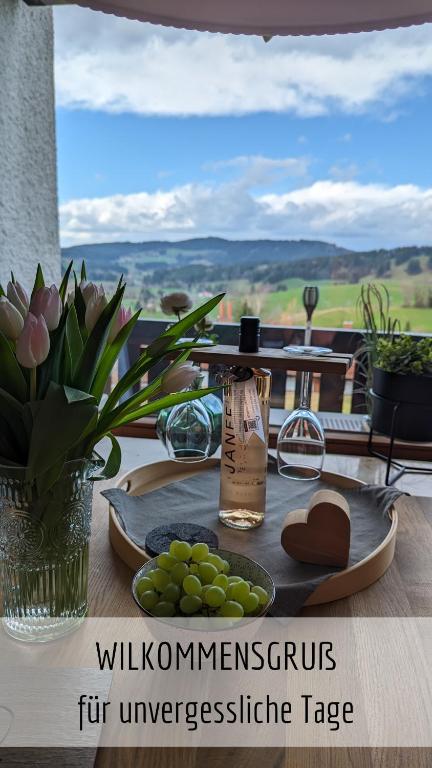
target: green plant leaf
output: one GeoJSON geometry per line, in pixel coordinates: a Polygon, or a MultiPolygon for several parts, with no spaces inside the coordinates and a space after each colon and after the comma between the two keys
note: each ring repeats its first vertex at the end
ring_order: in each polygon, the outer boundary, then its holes
{"type": "Polygon", "coordinates": [[[68,266],[64,274],[60,285],[59,292],[60,297],[64,305],[67,298],[67,295],[69,278],[73,265],[73,261],[71,261],[68,266]]]}
{"type": "Polygon", "coordinates": [[[6,296],[6,293],[3,288],[1,284],[0,285],[0,297],[2,296],[6,296]]]}
{"type": "Polygon", "coordinates": [[[74,272],[75,293],[74,300],[74,304],[76,311],[79,326],[82,338],[86,339],[88,334],[86,329],[85,322],[86,307],[84,299],[80,288],[77,279],[76,273],[74,272]]]}
{"type": "Polygon", "coordinates": [[[121,304],[124,292],[123,286],[112,298],[101,314],[85,343],[73,377],[73,386],[84,391],[91,391],[94,379],[102,356],[106,346],[110,330],[121,304]]]}
{"type": "Polygon", "coordinates": [[[38,262],[36,273],[35,280],[31,296],[32,299],[37,290],[45,286],[43,271],[41,266],[38,262]]]}
{"type": "Polygon", "coordinates": [[[83,259],[81,267],[81,281],[85,281],[87,280],[87,276],[86,269],[85,261],[83,259]]]}
{"type": "Polygon", "coordinates": [[[27,399],[27,384],[23,373],[18,363],[10,345],[4,334],[0,332],[0,358],[1,362],[0,369],[0,387],[22,403],[27,399]]]}
{"type": "Polygon", "coordinates": [[[51,382],[48,389],[44,400],[30,404],[33,415],[33,425],[29,451],[27,473],[30,482],[46,473],[54,467],[65,461],[75,445],[79,443],[86,428],[97,412],[97,405],[94,398],[80,399],[73,401],[67,401],[71,396],[70,390],[66,395],[65,388],[51,382]]]}
{"type": "Polygon", "coordinates": [[[73,304],[69,309],[66,321],[66,333],[67,347],[70,360],[70,366],[71,376],[73,376],[83,351],[83,342],[79,326],[76,310],[73,304]]]}
{"type": "Polygon", "coordinates": [[[132,331],[135,326],[140,314],[141,310],[138,310],[122,328],[112,343],[108,344],[102,356],[91,388],[91,392],[99,402],[102,395],[109,376],[116,361],[122,349],[127,342],[132,331]]]}
{"type": "MultiPolygon", "coordinates": [[[[191,328],[204,317],[210,313],[226,294],[222,293],[214,297],[170,327],[151,343],[129,370],[120,380],[110,395],[104,407],[104,412],[109,411],[131,387],[133,387],[150,368],[170,351],[181,351],[185,348],[183,344],[178,344],[178,340],[191,328]]],[[[192,340],[188,343],[190,348],[209,345],[196,343],[192,340]]]]}
{"type": "Polygon", "coordinates": [[[0,388],[0,414],[6,426],[6,428],[3,434],[12,449],[11,455],[11,459],[24,463],[26,459],[28,447],[27,435],[23,420],[23,412],[24,406],[8,392],[0,388]]]}
{"type": "Polygon", "coordinates": [[[121,464],[121,447],[115,436],[110,432],[109,432],[102,436],[107,437],[111,442],[111,450],[104,467],[102,471],[91,478],[94,480],[104,480],[113,478],[119,472],[121,464]]]}
{"type": "Polygon", "coordinates": [[[207,395],[218,391],[221,387],[210,388],[177,393],[165,396],[151,402],[146,405],[139,408],[136,411],[130,412],[114,420],[110,425],[110,430],[112,430],[136,420],[144,417],[161,409],[169,407],[196,399],[200,399],[207,395]]]}
{"type": "Polygon", "coordinates": [[[152,382],[123,402],[111,411],[104,412],[100,424],[103,424],[117,418],[120,415],[125,415],[130,412],[134,411],[155,394],[161,386],[163,378],[177,365],[187,360],[191,350],[187,349],[167,366],[158,376],[154,378],[152,382]]]}

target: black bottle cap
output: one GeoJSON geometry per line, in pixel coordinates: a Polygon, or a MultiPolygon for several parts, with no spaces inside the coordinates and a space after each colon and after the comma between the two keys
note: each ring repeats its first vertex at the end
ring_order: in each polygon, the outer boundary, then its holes
{"type": "Polygon", "coordinates": [[[260,321],[259,317],[243,316],[240,320],[239,345],[239,351],[245,353],[255,353],[259,351],[260,331],[260,321]]]}

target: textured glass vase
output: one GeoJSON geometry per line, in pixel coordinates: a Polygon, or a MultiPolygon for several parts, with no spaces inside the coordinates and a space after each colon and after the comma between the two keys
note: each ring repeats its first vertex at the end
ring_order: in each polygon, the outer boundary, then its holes
{"type": "Polygon", "coordinates": [[[17,639],[40,642],[56,638],[74,629],[83,619],[87,612],[88,568],[88,554],[91,523],[93,483],[90,476],[96,465],[87,461],[81,460],[67,463],[61,476],[52,488],[43,495],[38,495],[35,485],[30,485],[25,478],[25,469],[0,466],[0,557],[1,589],[3,601],[3,623],[7,632],[17,639]]]}

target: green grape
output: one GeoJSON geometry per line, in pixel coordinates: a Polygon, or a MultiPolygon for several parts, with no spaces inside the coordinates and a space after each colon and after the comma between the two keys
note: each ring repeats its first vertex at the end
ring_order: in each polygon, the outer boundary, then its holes
{"type": "Polygon", "coordinates": [[[233,584],[229,584],[229,585],[226,591],[226,600],[231,601],[229,600],[234,600],[233,591],[235,584],[234,582],[233,584]]]}
{"type": "Polygon", "coordinates": [[[164,590],[161,596],[161,601],[175,604],[179,601],[181,593],[180,587],[177,583],[170,582],[164,590]]]}
{"type": "Polygon", "coordinates": [[[249,586],[251,590],[254,585],[252,581],[245,579],[247,580],[245,580],[248,585],[249,585],[249,586]]]}
{"type": "Polygon", "coordinates": [[[213,585],[220,587],[225,591],[226,591],[229,585],[228,578],[225,574],[221,573],[217,575],[213,581],[213,585]]]}
{"type": "Polygon", "coordinates": [[[212,584],[213,580],[217,576],[218,572],[216,567],[210,563],[206,562],[201,562],[199,565],[199,575],[201,580],[203,584],[212,584]]]}
{"type": "Polygon", "coordinates": [[[191,545],[185,541],[179,542],[174,542],[172,548],[172,552],[170,546],[170,553],[178,560],[182,561],[186,561],[190,559],[192,550],[191,545]]]}
{"type": "Polygon", "coordinates": [[[206,562],[211,564],[220,572],[222,572],[224,567],[224,562],[221,557],[215,554],[211,553],[209,553],[206,558],[206,562]]]}
{"type": "Polygon", "coordinates": [[[186,595],[181,598],[180,603],[180,608],[183,613],[189,615],[196,613],[201,609],[202,605],[202,601],[200,597],[196,595],[186,595]]]}
{"type": "Polygon", "coordinates": [[[200,574],[199,573],[199,568],[198,563],[192,562],[189,566],[189,570],[191,574],[196,575],[200,574]]]}
{"type": "Polygon", "coordinates": [[[243,581],[243,579],[239,576],[230,575],[232,576],[228,576],[228,580],[229,584],[231,584],[243,581]]]}
{"type": "Polygon", "coordinates": [[[217,586],[210,586],[205,595],[205,600],[206,604],[213,608],[219,607],[225,602],[226,596],[224,591],[221,587],[217,586]]]}
{"type": "Polygon", "coordinates": [[[243,604],[250,592],[250,588],[246,581],[241,581],[234,585],[233,590],[233,594],[234,600],[240,602],[243,606],[243,604]]]}
{"type": "Polygon", "coordinates": [[[143,608],[147,610],[151,611],[158,602],[159,598],[158,594],[153,590],[149,590],[144,592],[141,596],[139,601],[143,608]]]}
{"type": "Polygon", "coordinates": [[[157,562],[158,567],[163,569],[169,572],[178,561],[177,559],[170,554],[166,552],[162,552],[157,558],[156,562],[157,562]]]}
{"type": "Polygon", "coordinates": [[[227,575],[229,574],[230,570],[230,565],[228,561],[224,559],[223,560],[223,573],[227,575]]]}
{"type": "Polygon", "coordinates": [[[160,568],[157,568],[149,572],[149,575],[152,581],[155,588],[160,592],[164,590],[171,581],[171,577],[169,573],[160,568]]]}
{"type": "Polygon", "coordinates": [[[174,553],[176,546],[180,543],[178,540],[174,540],[170,542],[169,553],[172,557],[176,557],[174,553]]]}
{"type": "Polygon", "coordinates": [[[260,605],[265,605],[269,602],[269,597],[265,589],[259,586],[254,586],[251,591],[258,596],[260,605]]]}
{"type": "Polygon", "coordinates": [[[136,585],[135,591],[138,598],[139,599],[142,594],[146,591],[153,589],[153,584],[152,580],[148,577],[144,576],[145,577],[140,578],[136,585]]]}
{"type": "Polygon", "coordinates": [[[253,592],[250,592],[245,600],[241,603],[243,607],[246,614],[250,614],[254,612],[258,608],[259,604],[259,599],[257,594],[253,592]]]}
{"type": "Polygon", "coordinates": [[[198,577],[194,575],[187,575],[183,581],[183,589],[186,594],[191,595],[201,595],[202,589],[202,585],[198,577]]]}
{"type": "Polygon", "coordinates": [[[238,603],[234,601],[227,601],[222,605],[220,609],[219,614],[224,617],[239,618],[243,617],[244,613],[243,607],[238,603]]]}
{"type": "Polygon", "coordinates": [[[152,615],[160,617],[171,617],[175,615],[175,607],[173,603],[169,602],[161,601],[156,604],[152,611],[152,615]]]}
{"type": "Polygon", "coordinates": [[[189,573],[189,568],[187,564],[183,562],[180,562],[175,565],[170,573],[171,579],[173,582],[179,585],[182,585],[184,579],[189,573]]]}
{"type": "Polygon", "coordinates": [[[191,550],[192,554],[192,559],[197,563],[205,559],[209,553],[209,546],[205,543],[197,543],[192,546],[191,550]]]}

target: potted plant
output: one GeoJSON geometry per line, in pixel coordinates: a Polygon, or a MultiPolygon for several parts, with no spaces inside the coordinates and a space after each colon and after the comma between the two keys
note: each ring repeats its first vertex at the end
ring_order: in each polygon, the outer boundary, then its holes
{"type": "Polygon", "coordinates": [[[408,335],[402,335],[396,338],[382,338],[377,340],[375,363],[373,367],[372,387],[374,392],[372,415],[372,425],[375,430],[387,435],[391,435],[394,404],[399,403],[395,423],[394,436],[403,440],[432,442],[432,338],[425,338],[418,340],[408,335]]]}
{"type": "Polygon", "coordinates": [[[187,359],[191,349],[199,345],[196,339],[183,336],[218,304],[223,295],[216,296],[168,328],[142,352],[137,360],[106,397],[104,393],[112,370],[139,317],[139,311],[132,315],[122,304],[125,288],[122,278],[110,300],[102,288],[87,281],[85,264],[78,279],[70,263],[59,287],[45,285],[42,269],[38,267],[33,289],[30,295],[12,275],[5,292],[0,285],[0,559],[5,627],[10,633],[21,639],[46,640],[68,631],[81,621],[87,610],[87,574],[93,480],[115,476],[120,467],[121,451],[113,432],[116,428],[164,408],[206,396],[212,389],[185,391],[181,380],[175,390],[170,384],[170,373],[187,359]],[[170,361],[151,383],[132,395],[131,390],[153,366],[166,358],[170,361]],[[102,438],[108,438],[112,448],[106,462],[95,452],[102,438]],[[68,295],[68,283],[73,274],[74,289],[68,295]]]}

